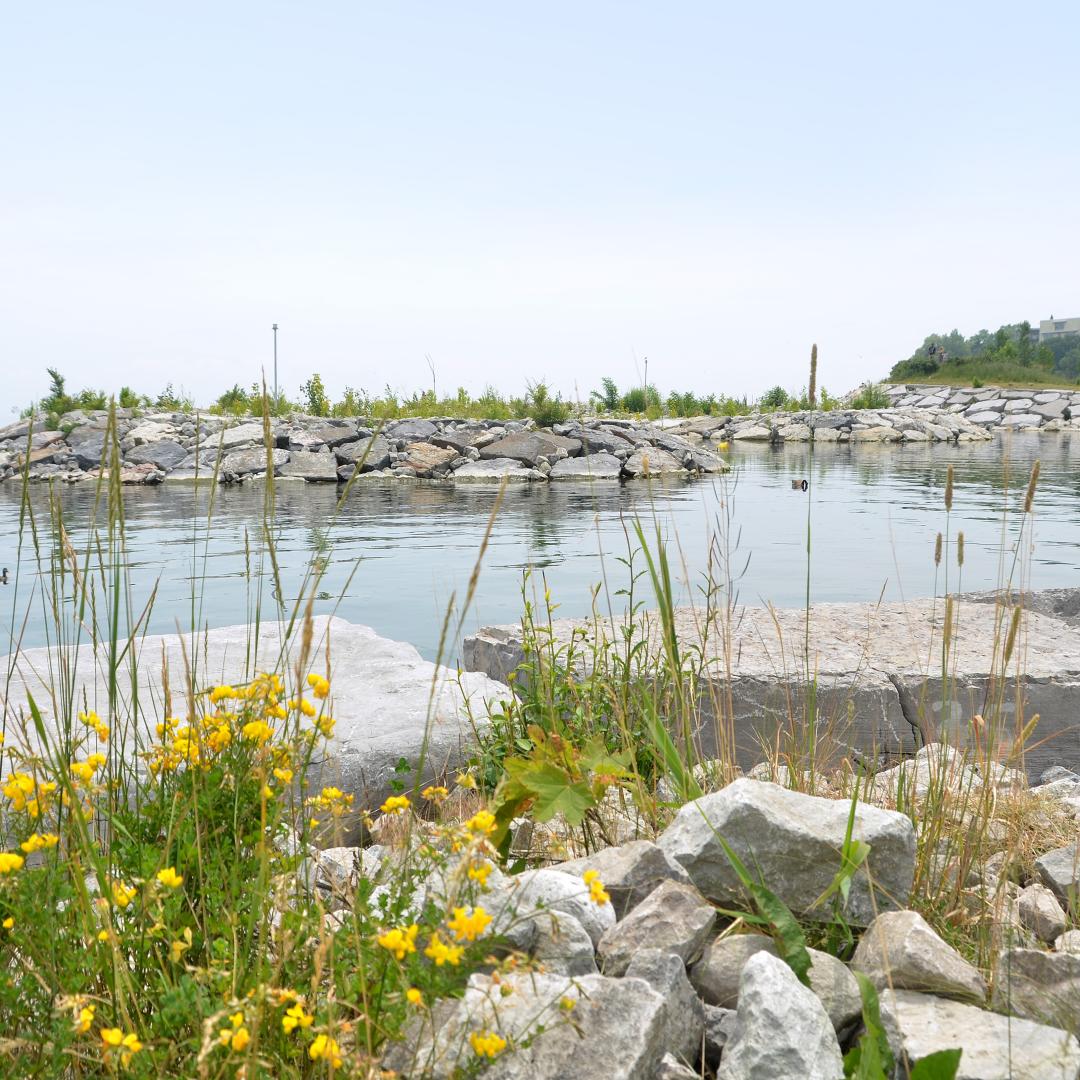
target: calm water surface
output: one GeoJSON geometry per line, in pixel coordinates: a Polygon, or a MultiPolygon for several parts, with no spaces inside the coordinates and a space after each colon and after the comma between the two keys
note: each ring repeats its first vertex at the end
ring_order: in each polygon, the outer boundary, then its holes
{"type": "MultiPolygon", "coordinates": [[[[807,510],[812,527],[811,596],[817,602],[925,596],[935,592],[934,537],[947,524],[942,500],[946,466],[952,463],[957,477],[950,535],[965,532],[964,589],[992,588],[1012,560],[1020,507],[1033,460],[1042,460],[1031,551],[1024,545],[1025,578],[1033,587],[1080,586],[1080,437],[1019,435],[1009,441],[955,446],[867,447],[735,446],[730,456],[736,471],[723,482],[576,486],[537,484],[508,490],[494,526],[466,629],[520,618],[523,574],[532,567],[535,590],[543,573],[563,616],[588,613],[592,588],[605,579],[614,605],[623,602],[615,593],[626,584],[626,532],[635,515],[656,523],[677,548],[682,598],[688,601],[701,586],[711,547],[722,527],[741,602],[799,606],[805,599],[807,510]],[[810,481],[810,492],[792,491],[792,479],[810,481]]],[[[465,594],[496,492],[463,484],[457,488],[380,482],[357,485],[338,515],[333,487],[288,484],[278,488],[274,528],[285,596],[294,599],[313,557],[328,561],[316,609],[370,625],[383,635],[412,642],[427,658],[435,657],[447,603],[465,594]]],[[[213,627],[246,621],[258,588],[271,601],[271,580],[247,554],[261,543],[263,494],[259,486],[215,491],[214,523],[207,536],[208,488],[169,484],[125,492],[132,603],[140,607],[157,587],[150,630],[191,629],[193,579],[203,579],[194,622],[213,627]]],[[[34,555],[25,540],[17,585],[0,586],[0,654],[9,650],[13,625],[27,647],[45,643],[45,626],[34,555]]],[[[10,482],[0,489],[0,562],[13,572],[19,562],[19,491],[10,482]]],[[[82,553],[94,493],[90,485],[58,488],[73,545],[82,553]]],[[[45,489],[36,488],[32,503],[42,522],[48,519],[45,489]]]]}

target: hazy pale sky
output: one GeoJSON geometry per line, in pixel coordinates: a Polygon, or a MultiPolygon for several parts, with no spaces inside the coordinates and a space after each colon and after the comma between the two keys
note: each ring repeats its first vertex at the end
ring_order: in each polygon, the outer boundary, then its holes
{"type": "Polygon", "coordinates": [[[315,370],[331,389],[429,386],[431,354],[440,392],[490,383],[507,393],[542,375],[565,394],[586,396],[604,375],[635,384],[635,354],[660,388],[757,395],[773,383],[802,386],[811,342],[820,344],[820,380],[835,393],[884,372],[929,332],[1080,313],[1078,193],[1080,189],[1080,7],[1074,2],[862,3],[388,2],[123,4],[4,4],[0,51],[0,418],[46,391],[45,366],[60,367],[70,384],[157,391],[169,380],[206,402],[231,383],[251,384],[271,358],[271,322],[279,322],[281,381],[290,394],[315,370]]]}

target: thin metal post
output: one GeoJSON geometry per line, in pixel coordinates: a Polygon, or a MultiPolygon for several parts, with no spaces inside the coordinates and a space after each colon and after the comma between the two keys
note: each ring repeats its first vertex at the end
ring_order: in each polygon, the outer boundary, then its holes
{"type": "Polygon", "coordinates": [[[273,383],[273,406],[275,410],[278,402],[278,371],[277,348],[277,338],[278,324],[274,323],[272,327],[273,333],[273,368],[274,372],[273,383]]]}

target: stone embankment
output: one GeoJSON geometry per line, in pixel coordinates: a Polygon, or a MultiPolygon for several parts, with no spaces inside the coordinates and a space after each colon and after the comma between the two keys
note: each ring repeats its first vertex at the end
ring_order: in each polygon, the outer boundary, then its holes
{"type": "MultiPolygon", "coordinates": [[[[118,418],[122,483],[141,483],[218,478],[228,484],[265,476],[269,467],[279,479],[333,483],[347,482],[357,470],[365,477],[464,482],[620,480],[654,476],[688,476],[726,472],[728,467],[711,443],[695,433],[684,437],[647,422],[592,418],[538,430],[532,420],[400,419],[380,426],[369,421],[298,416],[271,422],[271,449],[266,448],[262,422],[170,413],[118,418]]],[[[29,474],[32,479],[82,480],[98,476],[105,451],[107,415],[100,413],[65,417],[58,431],[35,431],[29,438],[29,474]]],[[[20,477],[26,454],[29,426],[25,421],[0,429],[0,479],[20,477]]]]}
{"type": "MultiPolygon", "coordinates": [[[[701,704],[696,737],[706,755],[716,754],[720,735],[715,715],[719,702],[731,725],[739,764],[747,768],[760,758],[760,747],[778,744],[806,712],[806,670],[815,673],[815,707],[821,754],[850,755],[872,765],[911,755],[922,744],[942,738],[961,746],[980,736],[985,721],[999,725],[999,737],[1011,740],[1025,721],[1039,716],[1024,762],[1031,777],[1057,763],[1080,769],[1080,590],[1048,590],[1025,595],[1023,647],[1015,649],[1007,673],[1001,670],[1003,638],[1012,608],[999,609],[993,592],[958,597],[948,669],[942,677],[941,658],[943,603],[924,598],[901,604],[819,604],[810,608],[810,659],[805,656],[806,616],[804,609],[741,608],[722,623],[710,625],[700,673],[701,704]]],[[[521,626],[484,627],[464,642],[465,667],[504,682],[525,658],[521,626]]],[[[552,623],[554,649],[561,649],[584,630],[586,640],[623,641],[623,625],[566,620],[552,623]]],[[[702,642],[702,612],[678,608],[674,627],[687,655],[696,654],[702,642]]],[[[662,666],[664,650],[660,622],[643,613],[646,649],[662,666]]]]}
{"type": "Polygon", "coordinates": [[[1004,389],[996,387],[956,387],[910,384],[897,384],[884,388],[895,407],[942,410],[984,427],[995,429],[1058,431],[1080,430],[1080,386],[1074,391],[1047,389],[1004,389]]]}
{"type": "MultiPolygon", "coordinates": [[[[358,464],[362,477],[468,482],[535,481],[615,481],[652,476],[689,476],[721,473],[728,468],[719,451],[730,440],[851,444],[985,441],[1000,418],[991,405],[966,416],[959,403],[947,404],[875,410],[758,413],[649,421],[587,416],[539,430],[532,420],[397,419],[382,424],[361,418],[330,419],[297,415],[272,421],[269,457],[261,422],[213,415],[161,413],[136,416],[117,410],[122,483],[146,484],[217,477],[227,484],[265,476],[269,466],[279,479],[340,484],[352,477],[358,464]]],[[[25,419],[0,429],[0,480],[19,478],[25,469],[31,480],[77,481],[97,477],[105,454],[107,414],[82,412],[64,415],[57,430],[34,430],[25,419]]],[[[1080,424],[1065,417],[1072,399],[1063,398],[1062,415],[1042,423],[1042,430],[1071,430],[1080,424]]],[[[1030,417],[1030,413],[1012,411],[1006,417],[1030,417]]]]}

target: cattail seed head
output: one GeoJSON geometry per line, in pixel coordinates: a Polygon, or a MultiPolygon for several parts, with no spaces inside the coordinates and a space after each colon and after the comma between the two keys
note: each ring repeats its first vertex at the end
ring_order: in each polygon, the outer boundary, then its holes
{"type": "Polygon", "coordinates": [[[935,543],[934,560],[935,567],[936,566],[940,565],[942,554],[943,538],[941,533],[939,532],[936,537],[935,543]]]}
{"type": "Polygon", "coordinates": [[[951,511],[953,499],[953,492],[954,474],[953,465],[949,464],[947,468],[945,490],[945,507],[947,511],[951,511]]]}
{"type": "Polygon", "coordinates": [[[1019,628],[1022,609],[1019,605],[1014,608],[1004,648],[1003,669],[1007,667],[1013,653],[1019,628]]]}
{"type": "Polygon", "coordinates": [[[1024,508],[1024,513],[1030,513],[1032,509],[1034,496],[1037,485],[1040,468],[1040,460],[1037,459],[1033,465],[1025,497],[1024,508]]]}
{"type": "Polygon", "coordinates": [[[959,531],[957,538],[956,546],[957,552],[957,560],[958,566],[962,567],[964,562],[964,535],[963,531],[959,531]]]}

